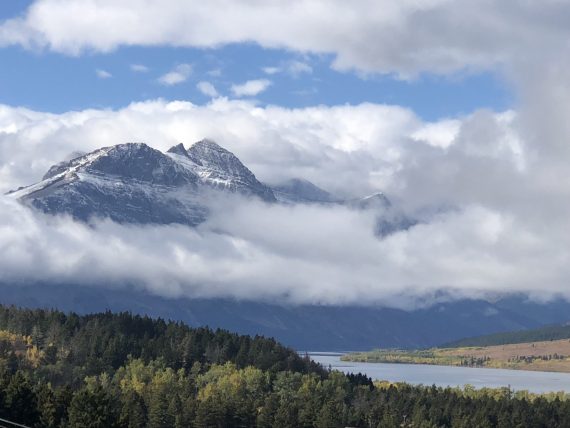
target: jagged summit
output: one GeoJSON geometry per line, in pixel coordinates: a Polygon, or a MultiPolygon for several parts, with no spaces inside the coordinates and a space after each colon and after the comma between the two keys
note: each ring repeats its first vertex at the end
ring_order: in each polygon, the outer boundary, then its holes
{"type": "Polygon", "coordinates": [[[45,180],[59,175],[79,172],[83,172],[100,175],[111,175],[123,178],[128,178],[163,185],[181,185],[191,183],[195,183],[198,179],[196,175],[177,164],[161,152],[143,143],[126,143],[103,148],[69,161],[60,163],[50,168],[43,178],[45,180]]]}
{"type": "Polygon", "coordinates": [[[188,149],[188,152],[191,153],[195,152],[198,153],[206,153],[210,152],[225,153],[234,156],[231,152],[224,148],[214,141],[210,139],[206,138],[192,144],[188,149]]]}
{"type": "Polygon", "coordinates": [[[40,182],[11,192],[9,196],[50,214],[68,214],[78,219],[87,221],[93,217],[106,217],[119,222],[138,223],[177,223],[196,225],[205,219],[208,211],[203,201],[202,188],[213,188],[259,197],[267,201],[275,201],[272,190],[258,181],[252,172],[243,165],[236,156],[209,140],[202,140],[186,150],[182,144],[173,147],[166,154],[143,143],[126,143],[102,148],[57,164],[51,167],[40,182]]]}
{"type": "Polygon", "coordinates": [[[231,152],[225,149],[210,139],[204,139],[195,143],[186,150],[180,145],[169,148],[168,154],[176,156],[177,161],[181,162],[199,176],[203,183],[217,189],[248,195],[253,195],[269,202],[276,202],[275,197],[271,189],[259,181],[251,171],[231,152]]]}
{"type": "Polygon", "coordinates": [[[188,155],[196,164],[213,169],[224,170],[229,172],[233,170],[239,174],[245,173],[246,170],[248,174],[254,175],[241,162],[234,154],[220,146],[212,140],[204,139],[191,145],[187,151],[188,155]]]}
{"type": "Polygon", "coordinates": [[[167,153],[171,153],[181,155],[188,157],[188,153],[184,147],[185,146],[181,143],[178,144],[170,148],[167,152],[167,153]]]}
{"type": "Polygon", "coordinates": [[[222,147],[214,141],[209,139],[203,139],[194,143],[187,149],[180,143],[170,148],[166,153],[170,153],[184,156],[189,158],[196,164],[202,166],[204,160],[209,160],[213,163],[216,159],[220,160],[224,158],[237,158],[234,154],[222,147]]]}
{"type": "Polygon", "coordinates": [[[164,153],[143,143],[127,143],[101,148],[94,151],[57,164],[51,167],[40,182],[11,192],[9,196],[49,214],[67,214],[85,222],[94,217],[101,217],[124,223],[157,223],[161,224],[178,223],[194,226],[204,221],[208,215],[206,190],[214,189],[222,194],[226,192],[258,197],[267,202],[335,204],[348,206],[357,209],[370,209],[378,213],[377,233],[383,235],[415,224],[392,209],[390,201],[383,193],[376,193],[361,199],[342,200],[304,179],[292,178],[272,189],[259,181],[253,173],[231,152],[211,140],[205,139],[195,143],[186,149],[183,144],[177,144],[164,153]]]}

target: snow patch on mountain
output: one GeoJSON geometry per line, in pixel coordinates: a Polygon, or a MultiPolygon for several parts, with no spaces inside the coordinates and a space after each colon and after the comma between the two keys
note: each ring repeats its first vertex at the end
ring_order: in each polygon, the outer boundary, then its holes
{"type": "Polygon", "coordinates": [[[166,153],[171,157],[195,173],[203,183],[217,189],[230,191],[247,195],[254,195],[268,202],[275,202],[276,198],[270,188],[259,181],[255,176],[234,154],[209,139],[205,139],[195,143],[185,151],[182,145],[175,146],[166,153]]]}

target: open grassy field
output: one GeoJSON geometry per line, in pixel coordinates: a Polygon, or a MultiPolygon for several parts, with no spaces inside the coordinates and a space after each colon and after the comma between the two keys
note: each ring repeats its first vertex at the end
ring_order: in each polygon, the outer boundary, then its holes
{"type": "Polygon", "coordinates": [[[410,351],[389,349],[379,349],[368,352],[346,354],[340,359],[348,361],[391,363],[427,364],[478,367],[501,368],[542,371],[570,372],[570,339],[548,341],[481,347],[437,348],[425,350],[414,350],[410,351]]]}

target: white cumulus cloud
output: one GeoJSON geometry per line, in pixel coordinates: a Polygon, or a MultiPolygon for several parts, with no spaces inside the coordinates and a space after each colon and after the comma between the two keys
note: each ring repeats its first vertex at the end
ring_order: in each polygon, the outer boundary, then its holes
{"type": "MultiPolygon", "coordinates": [[[[0,106],[0,188],[2,192],[37,181],[48,168],[74,151],[85,151],[127,141],[144,141],[163,151],[182,140],[187,145],[207,135],[233,152],[263,181],[273,183],[292,177],[303,177],[343,197],[353,197],[381,189],[399,207],[420,221],[415,227],[381,238],[373,236],[373,216],[341,207],[283,206],[231,199],[212,205],[210,219],[197,229],[174,226],[122,226],[104,222],[91,229],[70,220],[35,215],[5,200],[0,211],[0,248],[5,248],[0,264],[1,278],[51,278],[120,284],[135,282],[154,293],[170,296],[227,296],[308,303],[342,304],[364,302],[409,306],[410,300],[445,290],[459,297],[481,297],[509,292],[524,292],[542,298],[570,294],[567,284],[570,262],[570,190],[566,145],[539,137],[552,130],[536,126],[529,132],[528,110],[500,112],[478,111],[460,118],[426,122],[402,107],[371,104],[289,109],[275,106],[260,107],[251,102],[219,98],[202,107],[183,101],[168,102],[160,100],[132,104],[120,110],[90,110],[57,114],[0,106]]],[[[565,122],[563,116],[550,118],[550,124],[563,133],[565,122]]]]}
{"type": "Polygon", "coordinates": [[[564,19],[570,11],[570,4],[563,1],[525,2],[513,0],[474,2],[470,0],[404,0],[396,2],[389,0],[365,0],[356,2],[312,0],[258,2],[214,0],[189,5],[186,0],[171,0],[167,2],[156,0],[75,0],[69,3],[58,0],[35,0],[22,15],[5,20],[0,26],[0,45],[18,44],[28,48],[49,50],[74,55],[92,51],[109,52],[121,46],[173,46],[214,47],[230,43],[253,42],[267,48],[284,48],[298,52],[334,55],[334,67],[345,70],[355,69],[366,72],[395,73],[403,77],[413,76],[423,71],[446,73],[467,69],[491,69],[543,58],[545,53],[559,53],[559,57],[567,57],[570,28],[564,19]]]}
{"type": "Polygon", "coordinates": [[[105,70],[101,69],[97,69],[96,72],[97,77],[101,79],[108,79],[112,77],[112,74],[109,72],[105,70]]]}
{"type": "Polygon", "coordinates": [[[192,72],[192,66],[189,64],[180,64],[175,67],[169,72],[161,76],[158,80],[162,85],[170,86],[182,83],[186,81],[190,76],[192,72]]]}
{"type": "Polygon", "coordinates": [[[267,67],[263,67],[262,70],[265,73],[269,75],[273,75],[278,73],[281,71],[281,67],[269,66],[267,67]]]}
{"type": "Polygon", "coordinates": [[[256,80],[250,80],[245,82],[241,84],[236,84],[232,85],[231,90],[234,95],[238,97],[249,96],[255,96],[265,91],[272,83],[270,80],[264,79],[258,79],[256,80]]]}
{"type": "Polygon", "coordinates": [[[196,85],[198,90],[203,94],[212,98],[219,96],[218,92],[212,83],[205,81],[201,81],[196,85]]]}
{"type": "Polygon", "coordinates": [[[296,60],[285,62],[279,66],[262,67],[262,71],[269,75],[273,75],[279,73],[285,73],[293,77],[297,77],[303,74],[311,74],[313,71],[313,69],[308,63],[296,60]]]}
{"type": "Polygon", "coordinates": [[[145,73],[149,71],[149,69],[146,65],[140,64],[131,64],[130,67],[131,71],[138,73],[145,73]]]}

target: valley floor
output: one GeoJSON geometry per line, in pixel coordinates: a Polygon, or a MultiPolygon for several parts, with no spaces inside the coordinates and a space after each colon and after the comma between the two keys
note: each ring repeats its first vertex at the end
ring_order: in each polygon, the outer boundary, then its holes
{"type": "Polygon", "coordinates": [[[541,371],[570,372],[570,339],[548,341],[480,347],[436,348],[425,350],[415,350],[409,351],[389,349],[379,349],[368,352],[345,354],[340,360],[375,363],[391,363],[424,364],[476,367],[481,367],[511,369],[541,371]]]}

